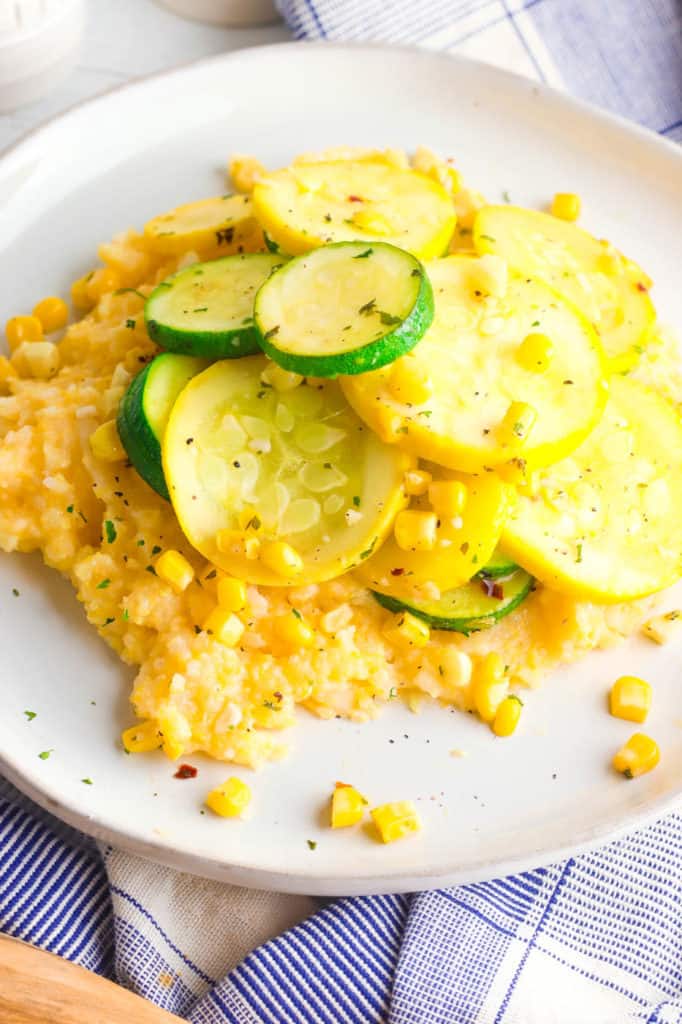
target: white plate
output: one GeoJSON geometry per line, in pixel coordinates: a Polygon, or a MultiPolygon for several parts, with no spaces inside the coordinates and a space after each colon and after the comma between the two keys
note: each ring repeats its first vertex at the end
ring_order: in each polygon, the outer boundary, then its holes
{"type": "MultiPolygon", "coordinates": [[[[289,760],[248,776],[255,793],[253,819],[241,824],[199,814],[203,793],[234,770],[193,757],[201,772],[195,781],[176,781],[172,764],[161,756],[124,757],[116,741],[121,728],[133,720],[126,701],[132,676],[87,625],[69,586],[39,565],[38,557],[0,557],[2,652],[1,770],[28,794],[71,824],[137,853],[200,874],[259,887],[327,894],[411,890],[499,875],[553,860],[638,825],[678,804],[682,793],[682,712],[679,681],[680,645],[660,649],[639,638],[610,653],[594,654],[528,696],[520,734],[503,743],[468,716],[434,707],[417,716],[394,706],[372,725],[320,721],[302,713],[289,760]],[[609,770],[610,756],[634,728],[606,714],[605,693],[616,674],[634,669],[655,683],[655,702],[647,728],[660,742],[663,762],[655,772],[629,784],[609,770]],[[333,834],[324,824],[324,808],[336,778],[352,781],[375,802],[415,798],[426,826],[420,837],[381,847],[357,829],[333,834]],[[469,751],[462,761],[449,756],[454,747],[469,751]],[[37,753],[55,748],[47,761],[37,753]],[[38,714],[27,723],[24,709],[38,714]]],[[[37,297],[61,289],[90,267],[98,242],[177,203],[220,191],[228,152],[255,152],[267,165],[281,165],[298,151],[342,142],[413,147],[421,141],[453,156],[467,179],[497,201],[506,189],[516,202],[542,205],[555,190],[579,191],[584,201],[583,222],[642,261],[656,281],[655,299],[665,318],[682,323],[679,279],[682,197],[682,154],[661,139],[529,82],[487,66],[408,50],[285,45],[210,60],[121,89],[74,110],[25,140],[0,162],[1,238],[0,315],[29,311],[37,297]]]]}

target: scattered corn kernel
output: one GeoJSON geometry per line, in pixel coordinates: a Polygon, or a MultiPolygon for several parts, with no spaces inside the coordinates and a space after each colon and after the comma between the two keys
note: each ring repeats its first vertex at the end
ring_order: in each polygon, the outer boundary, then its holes
{"type": "Polygon", "coordinates": [[[662,645],[668,642],[682,624],[682,610],[672,610],[672,611],[655,616],[647,621],[642,628],[644,635],[654,642],[662,645]]]}
{"type": "Polygon", "coordinates": [[[54,296],[49,296],[37,303],[31,314],[39,320],[45,333],[51,333],[55,331],[63,329],[68,323],[69,313],[68,306],[61,298],[54,296]]]}
{"type": "Polygon", "coordinates": [[[89,441],[92,452],[96,457],[104,461],[111,462],[123,461],[127,458],[127,454],[121,443],[115,420],[109,420],[99,426],[90,436],[89,441]]]}
{"type": "Polygon", "coordinates": [[[178,551],[171,549],[165,551],[160,555],[155,564],[156,575],[170,584],[177,593],[183,592],[194,579],[194,569],[185,557],[178,551]]]}
{"type": "Polygon", "coordinates": [[[368,802],[357,789],[350,785],[337,782],[331,801],[331,827],[334,829],[352,826],[360,822],[364,816],[368,802]]]}
{"type": "Polygon", "coordinates": [[[572,193],[555,193],[551,207],[551,213],[556,217],[568,221],[573,221],[577,220],[580,214],[581,206],[581,201],[579,195],[572,193]]]}
{"type": "Polygon", "coordinates": [[[418,832],[421,828],[421,823],[414,805],[412,801],[399,801],[401,802],[388,803],[375,808],[371,812],[372,818],[384,843],[389,843],[404,837],[409,834],[418,832]]]}
{"type": "Polygon", "coordinates": [[[40,320],[35,316],[15,316],[8,320],[5,327],[5,332],[6,338],[10,351],[14,351],[22,342],[36,342],[42,340],[43,336],[43,328],[40,320]]]}
{"type": "Polygon", "coordinates": [[[97,302],[106,294],[114,291],[121,286],[121,281],[120,276],[114,269],[106,267],[95,270],[86,281],[86,293],[88,298],[93,305],[97,302]]]}
{"type": "Polygon", "coordinates": [[[295,577],[303,570],[303,561],[300,555],[293,546],[281,541],[268,542],[263,546],[260,555],[262,562],[280,576],[287,577],[295,577]]]}
{"type": "Polygon", "coordinates": [[[252,797],[251,789],[247,784],[237,777],[231,777],[225,782],[208,793],[205,800],[206,806],[220,817],[241,817],[250,804],[252,797]]]}
{"type": "Polygon", "coordinates": [[[504,698],[499,705],[495,713],[492,723],[493,732],[500,737],[508,737],[514,733],[518,725],[521,715],[521,711],[523,704],[519,697],[513,694],[504,698]]]}
{"type": "Polygon", "coordinates": [[[75,309],[82,312],[90,310],[94,304],[89,295],[88,290],[88,283],[91,275],[88,274],[72,283],[70,291],[72,303],[75,309]]]}
{"type": "Polygon", "coordinates": [[[551,340],[545,335],[541,333],[530,333],[525,338],[517,350],[516,356],[519,363],[523,368],[531,372],[542,373],[548,369],[553,356],[553,346],[551,340]]]}
{"type": "Polygon", "coordinates": [[[129,753],[140,753],[149,752],[160,748],[163,742],[163,738],[155,722],[151,721],[144,721],[123,731],[121,739],[124,749],[129,753]]]}
{"type": "Polygon", "coordinates": [[[58,371],[61,361],[61,356],[58,346],[51,342],[45,341],[23,342],[14,350],[11,358],[12,363],[21,376],[45,380],[49,379],[58,371]]]}
{"type": "Polygon", "coordinates": [[[231,611],[218,605],[210,614],[203,624],[203,629],[211,634],[219,641],[226,646],[233,647],[238,643],[244,632],[245,627],[241,620],[231,611]]]}
{"type": "Polygon", "coordinates": [[[420,364],[413,355],[409,354],[394,361],[391,367],[389,379],[389,390],[396,399],[404,403],[413,404],[423,404],[432,394],[432,385],[427,368],[420,364]]]}
{"type": "Polygon", "coordinates": [[[430,640],[430,628],[428,624],[416,616],[408,612],[403,612],[398,615],[391,626],[384,630],[384,636],[391,642],[400,646],[424,647],[430,640]]]}
{"type": "Polygon", "coordinates": [[[436,546],[438,518],[434,512],[407,509],[400,512],[396,517],[394,525],[394,532],[397,545],[404,551],[430,551],[436,546]]]}
{"type": "Polygon", "coordinates": [[[615,770],[623,774],[628,778],[633,778],[651,771],[660,761],[660,752],[657,744],[653,739],[642,733],[634,733],[627,742],[616,754],[613,759],[613,766],[615,770]]]}
{"type": "Polygon", "coordinates": [[[279,616],[274,620],[274,628],[276,636],[289,647],[294,650],[301,647],[309,647],[314,643],[315,635],[314,631],[305,619],[293,608],[290,613],[279,616]]]}
{"type": "Polygon", "coordinates": [[[534,407],[524,402],[515,402],[511,403],[503,419],[497,429],[497,434],[501,443],[507,445],[518,445],[526,442],[537,419],[537,412],[534,407]]]}
{"type": "Polygon", "coordinates": [[[432,480],[432,476],[429,472],[421,470],[408,470],[404,475],[404,487],[406,494],[413,496],[419,496],[426,493],[432,480]]]}
{"type": "Polygon", "coordinates": [[[293,390],[301,384],[304,378],[299,374],[288,371],[284,369],[274,362],[269,362],[261,374],[261,380],[265,383],[271,385],[277,392],[285,392],[293,390]]]}
{"type": "Polygon", "coordinates": [[[247,598],[246,584],[241,580],[231,577],[226,577],[218,580],[217,589],[218,603],[220,606],[233,612],[243,611],[246,606],[247,598]]]}
{"type": "Polygon", "coordinates": [[[253,156],[241,154],[234,154],[230,160],[228,167],[230,177],[236,189],[240,192],[251,193],[257,181],[267,173],[265,167],[253,156]]]}
{"type": "Polygon", "coordinates": [[[476,664],[473,676],[473,698],[475,707],[481,719],[486,722],[492,722],[498,709],[503,701],[508,695],[508,682],[505,677],[504,670],[504,665],[500,656],[497,652],[490,652],[476,664]]]}
{"type": "Polygon", "coordinates": [[[644,722],[650,709],[652,700],[652,688],[650,684],[641,678],[630,676],[622,676],[615,681],[611,689],[609,698],[610,706],[610,713],[615,717],[639,723],[644,722]]]}
{"type": "Polygon", "coordinates": [[[467,486],[462,481],[448,480],[441,480],[430,483],[428,490],[429,501],[432,507],[439,516],[446,517],[460,516],[464,510],[468,495],[467,486]]]}

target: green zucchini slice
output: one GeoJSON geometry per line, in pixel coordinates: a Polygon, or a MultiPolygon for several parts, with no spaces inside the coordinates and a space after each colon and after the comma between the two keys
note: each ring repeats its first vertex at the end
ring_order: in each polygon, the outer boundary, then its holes
{"type": "Polygon", "coordinates": [[[274,361],[287,370],[310,376],[321,377],[363,373],[388,364],[413,349],[433,320],[433,292],[424,268],[414,256],[392,245],[374,242],[343,242],[324,246],[289,261],[262,286],[255,300],[255,320],[262,348],[274,361]]]}
{"type": "Polygon", "coordinates": [[[253,322],[253,306],[256,293],[273,271],[283,263],[283,257],[270,253],[254,254],[238,254],[190,266],[165,280],[150,295],[145,306],[145,319],[149,336],[162,347],[171,351],[201,357],[216,358],[235,358],[259,352],[258,335],[253,322]]]}
{"type": "Polygon", "coordinates": [[[158,493],[169,501],[169,495],[162,467],[161,443],[173,404],[187,382],[209,364],[206,360],[170,353],[165,353],[158,356],[134,378],[120,403],[117,420],[118,432],[122,443],[137,472],[158,493]]]}
{"type": "Polygon", "coordinates": [[[518,564],[501,550],[496,548],[488,562],[485,565],[480,575],[495,578],[507,576],[512,574],[519,568],[518,564]]]}
{"type": "Polygon", "coordinates": [[[463,586],[444,592],[438,600],[407,601],[372,591],[373,596],[383,607],[395,612],[408,611],[426,622],[435,629],[459,632],[465,635],[490,628],[520,605],[533,588],[534,578],[519,568],[509,579],[502,581],[479,576],[463,586]]]}

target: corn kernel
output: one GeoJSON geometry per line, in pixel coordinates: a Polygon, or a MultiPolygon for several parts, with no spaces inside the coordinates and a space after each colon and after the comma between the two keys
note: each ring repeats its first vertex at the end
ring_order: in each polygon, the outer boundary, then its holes
{"type": "Polygon", "coordinates": [[[370,813],[381,838],[384,843],[389,843],[404,837],[409,834],[418,832],[421,828],[421,823],[414,805],[412,801],[399,801],[401,802],[388,803],[375,808],[370,813]]]}
{"type": "Polygon", "coordinates": [[[205,800],[206,806],[220,817],[240,817],[250,804],[252,797],[251,789],[247,784],[237,777],[231,777],[225,782],[208,793],[205,800]]]}
{"type": "Polygon", "coordinates": [[[408,612],[404,612],[399,614],[392,625],[384,631],[384,635],[390,642],[400,646],[411,647],[424,647],[430,640],[430,629],[428,624],[416,616],[408,612]]]}
{"type": "Polygon", "coordinates": [[[314,643],[315,635],[314,631],[305,619],[295,609],[289,613],[276,617],[274,621],[274,630],[277,638],[293,650],[303,647],[309,647],[314,643]]]}
{"type": "Polygon", "coordinates": [[[123,731],[121,738],[124,749],[129,753],[140,753],[149,752],[160,748],[163,742],[163,738],[155,722],[151,721],[144,721],[123,731]]]}
{"type": "Polygon", "coordinates": [[[627,742],[616,754],[613,759],[613,766],[615,770],[623,774],[628,778],[633,778],[651,771],[659,763],[660,753],[657,743],[645,734],[636,733],[631,736],[627,742]]]}
{"type": "Polygon", "coordinates": [[[420,364],[413,355],[409,354],[394,361],[391,368],[388,384],[392,396],[401,402],[411,404],[421,404],[431,397],[433,389],[427,368],[420,364]]]}
{"type": "Polygon", "coordinates": [[[91,275],[89,274],[73,282],[70,291],[72,304],[76,310],[83,312],[90,310],[94,304],[88,293],[88,283],[91,275]]]}
{"type": "Polygon", "coordinates": [[[183,592],[194,579],[194,569],[185,557],[178,551],[171,549],[165,551],[160,555],[155,564],[156,575],[170,584],[177,593],[183,592]]]}
{"type": "Polygon", "coordinates": [[[611,689],[609,699],[611,715],[626,720],[641,723],[645,721],[651,706],[652,698],[652,688],[650,684],[641,678],[630,676],[622,676],[615,681],[611,689]]]}
{"type": "Polygon", "coordinates": [[[675,610],[652,617],[642,627],[643,634],[657,644],[662,645],[668,642],[674,634],[682,625],[682,610],[675,610]]]}
{"type": "Polygon", "coordinates": [[[474,705],[481,719],[486,722],[491,722],[504,699],[508,696],[508,683],[504,674],[504,665],[500,656],[497,652],[490,652],[480,661],[476,665],[473,677],[473,690],[472,694],[474,705]]]}
{"type": "Polygon", "coordinates": [[[581,207],[581,201],[579,195],[572,193],[556,193],[553,198],[551,206],[551,211],[552,215],[560,219],[573,222],[579,218],[581,207]]]}
{"type": "Polygon", "coordinates": [[[617,251],[608,248],[597,257],[597,269],[607,276],[617,276],[623,270],[623,259],[617,251]]]}
{"type": "Polygon", "coordinates": [[[61,358],[58,346],[48,341],[38,341],[32,342],[24,341],[14,351],[11,358],[12,364],[21,376],[45,380],[51,378],[59,369],[61,358]]]}
{"type": "Polygon", "coordinates": [[[18,377],[18,373],[16,369],[7,357],[3,356],[0,356],[0,384],[5,384],[9,379],[18,377]]]}
{"type": "Polygon", "coordinates": [[[121,443],[115,420],[109,420],[99,426],[90,436],[89,441],[92,452],[96,457],[104,461],[113,462],[123,461],[127,458],[127,454],[121,443]]]}
{"type": "Polygon", "coordinates": [[[393,231],[393,227],[390,221],[382,214],[376,210],[368,209],[359,209],[354,212],[352,219],[353,225],[362,231],[378,235],[390,235],[393,231]]]}
{"type": "Polygon", "coordinates": [[[246,584],[241,580],[231,577],[226,577],[218,580],[217,589],[218,603],[221,607],[233,612],[241,611],[245,609],[247,601],[246,584]]]}
{"type": "Polygon", "coordinates": [[[116,271],[108,267],[95,270],[88,278],[86,284],[86,294],[92,304],[98,302],[105,294],[113,292],[121,286],[121,281],[120,276],[116,271]]]}
{"type": "Polygon", "coordinates": [[[228,170],[235,188],[240,192],[251,193],[257,181],[267,173],[265,167],[253,156],[235,153],[229,161],[228,170]]]}
{"type": "Polygon", "coordinates": [[[262,563],[279,575],[285,577],[294,577],[300,574],[303,568],[303,560],[294,547],[285,542],[280,541],[268,542],[263,547],[260,555],[262,563]]]}
{"type": "Polygon", "coordinates": [[[526,336],[516,352],[517,360],[522,367],[530,372],[543,373],[548,369],[554,353],[552,342],[547,336],[541,333],[531,333],[526,336]]]}
{"type": "Polygon", "coordinates": [[[497,435],[500,442],[505,445],[519,445],[527,441],[537,418],[537,412],[534,407],[524,402],[516,402],[511,403],[503,419],[497,429],[497,435]]]}
{"type": "Polygon", "coordinates": [[[334,829],[352,826],[360,822],[364,816],[367,805],[367,801],[357,789],[350,785],[337,782],[331,801],[331,827],[334,829]]]}
{"type": "Polygon", "coordinates": [[[285,370],[277,364],[270,361],[261,374],[261,380],[265,383],[270,385],[277,391],[281,393],[293,390],[301,384],[304,378],[299,374],[285,370]]]}
{"type": "Polygon", "coordinates": [[[394,527],[395,540],[398,546],[405,551],[430,551],[436,546],[438,518],[434,512],[407,509],[400,512],[396,517],[394,527]]]}
{"type": "Polygon", "coordinates": [[[522,701],[515,695],[509,695],[502,700],[495,713],[492,723],[493,732],[500,737],[508,737],[514,733],[518,725],[521,715],[522,701]]]}
{"type": "Polygon", "coordinates": [[[412,496],[419,496],[426,493],[432,480],[432,476],[429,472],[421,470],[407,470],[404,475],[404,485],[405,493],[412,496]]]}
{"type": "Polygon", "coordinates": [[[15,316],[8,320],[5,327],[5,333],[10,351],[14,351],[22,342],[36,342],[42,340],[43,336],[43,328],[39,319],[34,316],[15,316]]]}
{"type": "Polygon", "coordinates": [[[68,322],[69,314],[68,306],[61,298],[54,296],[49,296],[37,303],[31,314],[39,320],[45,333],[51,333],[64,328],[68,322]]]}
{"type": "Polygon", "coordinates": [[[203,629],[211,634],[220,642],[226,646],[233,647],[238,643],[244,632],[245,627],[241,620],[231,611],[218,605],[210,614],[203,624],[203,629]]]}
{"type": "Polygon", "coordinates": [[[438,515],[444,517],[453,517],[460,516],[464,510],[468,495],[467,485],[460,481],[450,480],[432,481],[428,489],[429,502],[438,515]]]}

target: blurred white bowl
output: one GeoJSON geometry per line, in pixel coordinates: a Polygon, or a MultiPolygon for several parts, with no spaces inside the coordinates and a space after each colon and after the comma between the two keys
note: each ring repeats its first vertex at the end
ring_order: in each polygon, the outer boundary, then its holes
{"type": "Polygon", "coordinates": [[[156,0],[163,5],[183,17],[219,25],[246,27],[274,22],[279,16],[272,0],[156,0]]]}
{"type": "Polygon", "coordinates": [[[0,113],[7,113],[44,97],[56,83],[74,65],[83,33],[85,18],[85,0],[0,0],[0,113]]]}

